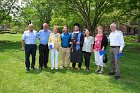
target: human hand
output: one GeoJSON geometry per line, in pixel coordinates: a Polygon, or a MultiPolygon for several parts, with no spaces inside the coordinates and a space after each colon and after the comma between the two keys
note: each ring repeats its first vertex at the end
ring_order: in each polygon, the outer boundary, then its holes
{"type": "Polygon", "coordinates": [[[23,46],[22,48],[23,52],[25,49],[23,46]]]}
{"type": "Polygon", "coordinates": [[[102,48],[102,51],[104,51],[104,45],[102,48]]]}
{"type": "Polygon", "coordinates": [[[72,44],[72,42],[69,42],[69,44],[72,44]]]}
{"type": "Polygon", "coordinates": [[[119,53],[122,53],[122,50],[119,50],[119,53]]]}
{"type": "Polygon", "coordinates": [[[80,44],[80,42],[76,42],[76,44],[80,44]]]}

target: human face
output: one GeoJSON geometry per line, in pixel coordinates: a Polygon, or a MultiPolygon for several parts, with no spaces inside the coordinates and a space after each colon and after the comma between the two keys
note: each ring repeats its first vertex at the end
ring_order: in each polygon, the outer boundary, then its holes
{"type": "Polygon", "coordinates": [[[56,33],[58,32],[58,28],[54,27],[53,32],[56,33]]]}
{"type": "Polygon", "coordinates": [[[29,24],[28,29],[29,31],[33,31],[33,25],[31,24],[29,24]]]}
{"type": "Polygon", "coordinates": [[[112,32],[116,31],[116,24],[112,23],[110,26],[110,28],[112,32]]]}
{"type": "Polygon", "coordinates": [[[102,34],[103,33],[103,29],[101,28],[97,28],[98,34],[102,34]]]}
{"type": "Polygon", "coordinates": [[[79,27],[77,26],[75,26],[74,29],[75,31],[79,31],[79,27]]]}
{"type": "Polygon", "coordinates": [[[68,30],[69,29],[65,26],[63,29],[63,31],[65,34],[68,30]]]}
{"type": "Polygon", "coordinates": [[[86,36],[90,36],[90,34],[89,30],[86,30],[85,33],[86,36]]]}
{"type": "Polygon", "coordinates": [[[46,30],[48,29],[48,24],[46,23],[43,24],[43,29],[46,30]]]}

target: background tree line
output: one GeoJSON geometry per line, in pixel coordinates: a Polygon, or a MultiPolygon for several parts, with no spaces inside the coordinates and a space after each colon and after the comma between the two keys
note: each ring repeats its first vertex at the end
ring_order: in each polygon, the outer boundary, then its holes
{"type": "MultiPolygon", "coordinates": [[[[59,28],[63,28],[60,26],[66,25],[70,28],[72,28],[73,24],[73,23],[77,22],[81,24],[83,28],[87,28],[94,34],[96,26],[99,24],[105,25],[109,25],[111,22],[115,22],[123,24],[126,24],[128,21],[137,23],[140,27],[140,2],[139,0],[38,0],[40,1],[34,0],[23,0],[21,1],[27,3],[23,6],[19,6],[19,0],[1,0],[0,3],[0,24],[4,24],[5,22],[9,22],[11,23],[11,27],[15,27],[16,25],[16,29],[19,27],[25,29],[26,26],[27,28],[27,24],[32,22],[35,26],[36,29],[38,30],[42,28],[42,23],[45,22],[49,23],[50,26],[57,25],[61,27],[59,28]],[[12,17],[9,15],[12,14],[12,17]]],[[[139,29],[138,33],[139,39],[140,42],[140,28],[139,29]]]]}

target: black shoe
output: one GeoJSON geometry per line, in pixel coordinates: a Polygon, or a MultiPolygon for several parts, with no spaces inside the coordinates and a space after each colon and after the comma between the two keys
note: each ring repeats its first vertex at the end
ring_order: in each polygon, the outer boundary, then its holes
{"type": "Polygon", "coordinates": [[[102,70],[98,69],[94,72],[98,73],[102,70]]]}
{"type": "Polygon", "coordinates": [[[35,68],[33,67],[30,68],[33,70],[35,70],[35,68]]]}
{"type": "Polygon", "coordinates": [[[68,69],[70,69],[70,67],[65,67],[68,69]]]}
{"type": "Polygon", "coordinates": [[[120,78],[120,76],[115,76],[115,80],[119,80],[120,78]]]}
{"type": "Polygon", "coordinates": [[[78,70],[83,70],[80,68],[78,68],[78,70]]]}
{"type": "Polygon", "coordinates": [[[29,71],[31,70],[28,68],[26,68],[27,73],[29,71]]]}
{"type": "Polygon", "coordinates": [[[114,75],[116,73],[114,72],[109,72],[108,75],[114,75]]]}
{"type": "Polygon", "coordinates": [[[63,69],[66,67],[64,66],[60,67],[63,69]]]}
{"type": "Polygon", "coordinates": [[[42,70],[42,67],[39,67],[39,70],[42,70]]]}
{"type": "Polygon", "coordinates": [[[48,68],[47,64],[46,66],[45,64],[44,68],[48,68]]]}
{"type": "Polygon", "coordinates": [[[88,71],[89,71],[89,68],[87,66],[85,70],[88,71]]]}
{"type": "Polygon", "coordinates": [[[74,70],[77,68],[73,67],[71,68],[74,70]]]}

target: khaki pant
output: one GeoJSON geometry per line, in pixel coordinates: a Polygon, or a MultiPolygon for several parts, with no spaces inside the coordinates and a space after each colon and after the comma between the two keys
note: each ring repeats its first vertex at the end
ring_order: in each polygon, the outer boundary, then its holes
{"type": "Polygon", "coordinates": [[[116,54],[119,53],[119,47],[117,48],[110,48],[110,57],[111,57],[110,70],[111,72],[115,72],[116,74],[116,76],[120,76],[120,60],[118,59],[116,59],[116,54]]]}
{"type": "Polygon", "coordinates": [[[62,60],[62,66],[65,66],[65,62],[66,63],[66,67],[69,67],[70,63],[70,48],[61,48],[61,52],[62,60]]]}

